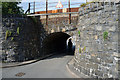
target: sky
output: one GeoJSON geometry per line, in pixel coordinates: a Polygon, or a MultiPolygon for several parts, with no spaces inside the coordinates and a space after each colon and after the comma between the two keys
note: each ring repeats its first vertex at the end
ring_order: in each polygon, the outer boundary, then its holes
{"type": "MultiPolygon", "coordinates": [[[[32,6],[34,1],[35,1],[37,6],[35,7],[39,9],[36,9],[36,11],[45,11],[45,4],[46,0],[24,0],[20,1],[22,2],[19,6],[23,8],[24,12],[28,9],[28,5],[30,2],[32,7],[30,8],[34,7],[32,6]]],[[[59,8],[56,8],[56,6],[59,0],[48,0],[48,6],[49,6],[48,10],[54,10],[59,8]],[[55,2],[54,4],[52,3],[55,2]],[[49,7],[52,6],[54,7],[49,7]],[[50,5],[50,3],[51,3],[51,4],[50,5]]],[[[81,3],[76,5],[71,5],[71,7],[79,7],[80,5],[81,4],[86,2],[86,0],[70,0],[71,4],[76,3],[81,3]]],[[[68,4],[68,0],[60,0],[61,4],[62,2],[63,8],[68,8],[68,4]],[[65,5],[66,3],[67,5],[65,5]]],[[[31,12],[32,12],[32,11],[31,10],[31,12]]]]}

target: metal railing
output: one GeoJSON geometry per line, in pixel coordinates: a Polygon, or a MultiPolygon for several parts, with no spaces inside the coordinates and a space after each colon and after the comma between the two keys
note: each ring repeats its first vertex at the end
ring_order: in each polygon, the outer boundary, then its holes
{"type": "MultiPolygon", "coordinates": [[[[44,10],[43,14],[44,13],[45,14],[49,14],[47,13],[51,10],[48,9],[52,8],[51,9],[55,8],[57,4],[59,2],[48,2],[48,0],[46,0],[46,2],[45,3],[41,3],[41,4],[37,2],[33,2],[29,3],[28,10],[27,9],[26,14],[28,12],[30,14],[36,14],[37,10],[39,9],[40,10],[44,10]],[[52,5],[51,6],[51,4],[52,4],[52,5]]],[[[66,12],[70,13],[69,14],[69,24],[71,24],[71,10],[72,6],[71,8],[72,5],[79,6],[79,8],[81,3],[79,2],[73,3],[72,4],[70,0],[68,0],[68,2],[67,3],[63,3],[62,5],[67,7],[65,7],[66,8],[66,12]]],[[[59,12],[53,12],[56,13],[62,13],[63,9],[64,9],[64,7],[62,8],[60,9],[56,8],[58,11],[59,12]],[[61,12],[61,10],[62,10],[62,11],[61,12]]],[[[48,15],[46,15],[46,25],[48,25],[48,21],[47,23],[48,19],[48,15]]],[[[72,12],[74,12],[73,10],[72,12]]],[[[52,13],[52,12],[51,11],[51,13],[52,13]]]]}
{"type": "MultiPolygon", "coordinates": [[[[60,8],[55,8],[58,2],[49,2],[46,0],[46,3],[33,2],[29,3],[29,7],[27,7],[31,9],[29,9],[31,14],[35,14],[35,12],[40,11],[46,11],[46,7],[48,11],[49,10],[55,10],[60,8]]],[[[65,7],[59,9],[69,8],[68,9],[73,7],[70,6],[78,6],[79,7],[81,3],[77,2],[75,3],[71,3],[70,0],[66,3],[62,3],[63,7],[64,5],[65,7]]]]}

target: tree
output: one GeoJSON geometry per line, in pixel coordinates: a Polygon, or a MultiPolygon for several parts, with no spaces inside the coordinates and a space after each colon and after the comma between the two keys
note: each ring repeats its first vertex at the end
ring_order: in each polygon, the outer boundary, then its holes
{"type": "Polygon", "coordinates": [[[2,14],[23,14],[23,12],[24,12],[22,8],[17,5],[21,3],[22,2],[2,2],[2,14]]]}

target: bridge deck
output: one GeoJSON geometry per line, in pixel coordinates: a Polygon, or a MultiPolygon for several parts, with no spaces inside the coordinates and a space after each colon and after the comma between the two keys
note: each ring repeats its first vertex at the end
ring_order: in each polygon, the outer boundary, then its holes
{"type": "Polygon", "coordinates": [[[78,12],[69,12],[65,13],[54,13],[42,14],[30,14],[26,16],[44,16],[49,15],[53,15],[66,14],[78,14],[78,12]]]}

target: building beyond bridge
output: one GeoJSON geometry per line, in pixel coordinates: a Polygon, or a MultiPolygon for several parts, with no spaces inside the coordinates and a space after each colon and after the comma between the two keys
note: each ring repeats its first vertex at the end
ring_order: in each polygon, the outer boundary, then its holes
{"type": "MultiPolygon", "coordinates": [[[[62,9],[52,10],[48,10],[47,14],[48,13],[64,13],[69,12],[69,8],[66,8],[62,9]]],[[[79,11],[79,7],[77,8],[70,8],[71,10],[71,12],[78,12],[79,11]]],[[[39,12],[35,12],[35,14],[46,14],[46,11],[37,11],[39,12]]]]}

